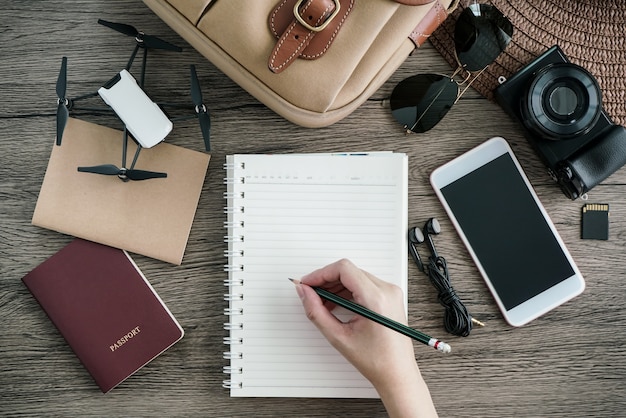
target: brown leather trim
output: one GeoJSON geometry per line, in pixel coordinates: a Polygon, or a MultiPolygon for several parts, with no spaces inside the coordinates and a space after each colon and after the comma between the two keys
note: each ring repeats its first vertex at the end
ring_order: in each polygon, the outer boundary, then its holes
{"type": "Polygon", "coordinates": [[[406,5],[414,6],[421,5],[425,5],[433,2],[437,0],[394,0],[395,2],[406,5]]]}
{"type": "Polygon", "coordinates": [[[318,26],[324,23],[332,14],[335,10],[335,0],[283,0],[270,15],[269,24],[271,31],[279,38],[269,58],[268,66],[272,72],[279,73],[289,66],[296,58],[315,59],[322,55],[329,48],[336,36],[341,26],[352,9],[353,0],[340,0],[340,7],[339,14],[333,18],[325,29],[319,32],[313,32],[298,22],[293,13],[294,7],[297,3],[302,3],[298,10],[303,20],[311,22],[311,26],[318,26]]]}
{"type": "Polygon", "coordinates": [[[421,46],[448,16],[448,12],[442,4],[440,0],[436,0],[433,6],[419,23],[409,36],[409,38],[414,43],[416,48],[421,46]]]}

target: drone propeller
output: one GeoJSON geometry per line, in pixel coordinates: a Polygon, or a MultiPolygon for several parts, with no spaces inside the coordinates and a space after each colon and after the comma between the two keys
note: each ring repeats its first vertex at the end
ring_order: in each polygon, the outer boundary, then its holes
{"type": "Polygon", "coordinates": [[[57,81],[56,88],[56,92],[58,97],[57,102],[58,102],[56,118],[56,128],[57,134],[56,141],[56,145],[61,145],[62,137],[69,115],[70,101],[65,97],[66,93],[67,75],[67,58],[63,56],[61,67],[57,81]]]}
{"type": "Polygon", "coordinates": [[[190,65],[191,73],[191,95],[199,121],[205,145],[206,150],[210,152],[210,129],[211,125],[210,116],[203,100],[198,78],[194,65],[190,65]]]}
{"type": "Polygon", "coordinates": [[[111,164],[107,164],[103,165],[86,167],[78,167],[78,171],[105,175],[116,175],[121,179],[125,181],[130,180],[145,180],[155,178],[163,178],[167,177],[167,173],[156,172],[123,168],[119,168],[111,164]]]}
{"type": "Polygon", "coordinates": [[[170,50],[178,52],[182,52],[182,48],[167,42],[155,36],[149,35],[139,31],[131,25],[120,23],[111,22],[100,19],[99,18],[98,23],[108,27],[121,33],[135,38],[139,46],[150,48],[170,50]]]}

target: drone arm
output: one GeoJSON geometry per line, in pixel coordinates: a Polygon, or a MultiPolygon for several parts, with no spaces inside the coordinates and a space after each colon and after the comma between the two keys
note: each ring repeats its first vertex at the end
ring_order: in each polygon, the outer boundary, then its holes
{"type": "Polygon", "coordinates": [[[139,156],[140,151],[143,149],[141,145],[138,144],[137,147],[133,160],[131,164],[130,169],[133,170],[139,156]]]}
{"type": "Polygon", "coordinates": [[[167,102],[163,103],[159,102],[156,104],[160,107],[164,108],[168,107],[169,108],[174,108],[192,110],[194,109],[194,106],[187,104],[175,103],[167,102]]]}
{"type": "Polygon", "coordinates": [[[126,127],[125,125],[123,133],[122,154],[122,167],[126,167],[127,148],[128,142],[128,131],[126,127]]]}
{"type": "Polygon", "coordinates": [[[98,94],[97,90],[96,92],[87,93],[72,99],[70,99],[74,102],[89,98],[94,97],[98,95],[98,94]]]}
{"type": "Polygon", "coordinates": [[[136,45],[127,64],[125,68],[128,71],[130,71],[130,67],[131,68],[135,58],[140,48],[140,46],[141,45],[137,44],[136,45]]]}
{"type": "Polygon", "coordinates": [[[195,115],[183,116],[169,119],[173,122],[176,122],[188,120],[197,118],[198,117],[194,114],[195,115]]]}
{"type": "Polygon", "coordinates": [[[141,73],[140,84],[141,87],[144,88],[145,82],[145,75],[146,71],[147,59],[148,50],[146,47],[143,52],[142,63],[141,73]]]}
{"type": "Polygon", "coordinates": [[[86,99],[98,96],[98,91],[90,93],[84,94],[75,98],[68,99],[70,106],[69,106],[71,110],[89,111],[96,112],[104,112],[110,110],[106,108],[96,107],[77,107],[76,102],[86,99]]]}

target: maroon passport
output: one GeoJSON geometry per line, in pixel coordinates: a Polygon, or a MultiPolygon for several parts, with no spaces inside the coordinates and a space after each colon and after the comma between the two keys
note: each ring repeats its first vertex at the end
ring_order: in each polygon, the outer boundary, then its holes
{"type": "Polygon", "coordinates": [[[131,258],[125,251],[80,239],[76,239],[26,275],[22,280],[104,393],[112,389],[182,338],[184,331],[131,258]]]}

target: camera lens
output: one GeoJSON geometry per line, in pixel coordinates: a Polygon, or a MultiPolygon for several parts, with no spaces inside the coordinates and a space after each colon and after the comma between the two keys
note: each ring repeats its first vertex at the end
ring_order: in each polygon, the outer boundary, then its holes
{"type": "Polygon", "coordinates": [[[573,138],[587,133],[596,123],[601,113],[602,108],[601,99],[601,92],[596,80],[587,70],[574,64],[568,63],[559,63],[546,66],[539,70],[530,84],[522,108],[526,124],[530,129],[547,138],[556,140],[573,138]]]}
{"type": "Polygon", "coordinates": [[[573,114],[579,106],[579,101],[576,92],[567,86],[558,86],[552,90],[548,97],[549,102],[548,104],[550,109],[554,111],[555,115],[562,117],[567,117],[573,114]]]}

